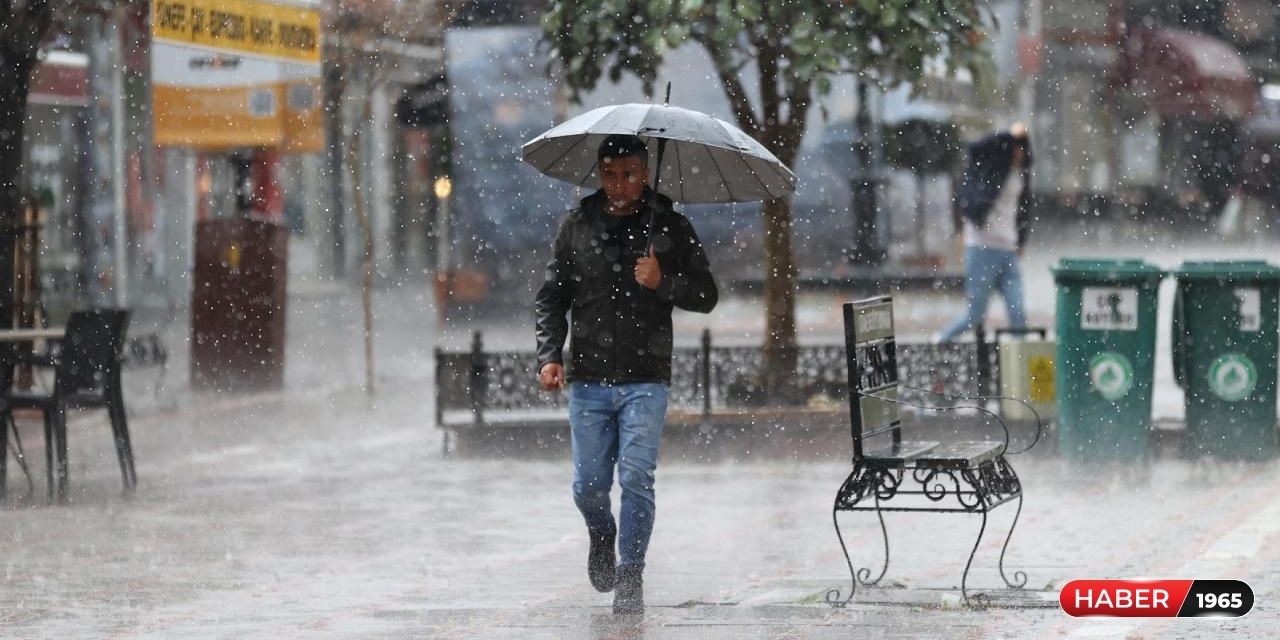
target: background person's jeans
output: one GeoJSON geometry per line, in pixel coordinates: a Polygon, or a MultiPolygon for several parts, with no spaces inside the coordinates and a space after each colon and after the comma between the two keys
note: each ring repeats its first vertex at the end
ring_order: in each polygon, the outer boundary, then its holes
{"type": "Polygon", "coordinates": [[[615,527],[610,498],[615,461],[622,490],[618,539],[619,566],[643,567],[655,517],[654,473],[668,402],[668,386],[661,383],[637,383],[609,385],[592,382],[573,382],[569,389],[569,410],[574,468],[573,497],[589,528],[592,532],[613,531],[615,527]]]}
{"type": "Polygon", "coordinates": [[[993,290],[998,288],[1005,302],[1011,327],[1022,328],[1026,326],[1023,286],[1016,251],[971,246],[966,248],[966,269],[965,282],[967,309],[965,315],[955,321],[942,332],[938,341],[946,342],[983,323],[989,298],[993,290]]]}

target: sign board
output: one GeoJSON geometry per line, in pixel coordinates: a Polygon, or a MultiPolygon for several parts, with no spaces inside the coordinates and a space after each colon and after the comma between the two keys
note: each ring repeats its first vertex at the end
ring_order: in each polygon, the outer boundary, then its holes
{"type": "Polygon", "coordinates": [[[1234,293],[1238,303],[1238,330],[1242,332],[1259,332],[1261,325],[1261,291],[1257,288],[1236,288],[1234,293]]]}
{"type": "Polygon", "coordinates": [[[151,60],[155,144],[213,150],[243,147],[269,147],[291,152],[316,152],[323,149],[323,114],[321,102],[321,18],[318,3],[302,0],[151,0],[152,45],[151,60]]]}
{"type": "Polygon", "coordinates": [[[1112,352],[1101,352],[1091,359],[1089,370],[1091,385],[1105,400],[1116,401],[1126,396],[1134,384],[1134,370],[1128,358],[1121,354],[1112,352]]]}
{"type": "Polygon", "coordinates": [[[1243,354],[1237,353],[1228,353],[1219,357],[1210,365],[1209,374],[1209,386],[1211,391],[1221,399],[1228,402],[1236,402],[1249,397],[1256,387],[1258,379],[1257,370],[1252,360],[1243,354]]]}
{"type": "Polygon", "coordinates": [[[448,121],[448,79],[441,73],[428,81],[409,87],[396,103],[395,112],[397,119],[402,125],[416,127],[435,127],[448,121]]]}
{"type": "Polygon", "coordinates": [[[865,307],[855,308],[855,323],[857,337],[859,346],[868,342],[894,337],[894,323],[892,303],[884,303],[865,307]]]}
{"type": "Polygon", "coordinates": [[[859,419],[860,433],[854,435],[870,434],[895,425],[900,421],[900,412],[892,300],[846,303],[846,331],[853,330],[846,337],[846,347],[849,353],[850,389],[859,419]]]}
{"type": "Polygon", "coordinates": [[[1033,357],[1028,359],[1029,396],[1031,403],[1042,404],[1054,403],[1056,396],[1055,358],[1052,354],[1033,357]]]}
{"type": "Polygon", "coordinates": [[[1137,330],[1139,318],[1137,288],[1093,287],[1085,287],[1082,291],[1081,328],[1087,330],[1130,331],[1137,330]]]}

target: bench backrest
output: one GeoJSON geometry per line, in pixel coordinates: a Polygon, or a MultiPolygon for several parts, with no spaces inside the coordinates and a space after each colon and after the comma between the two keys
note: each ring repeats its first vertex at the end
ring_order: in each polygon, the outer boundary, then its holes
{"type": "Polygon", "coordinates": [[[877,435],[890,434],[895,444],[901,442],[897,357],[892,296],[881,296],[843,304],[843,308],[851,429],[855,461],[863,458],[863,440],[877,435]]]}

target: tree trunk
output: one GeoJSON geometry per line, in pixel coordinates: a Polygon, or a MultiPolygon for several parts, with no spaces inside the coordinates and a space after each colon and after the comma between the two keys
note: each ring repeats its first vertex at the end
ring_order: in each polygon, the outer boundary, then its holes
{"type": "Polygon", "coordinates": [[[0,49],[0,150],[0,328],[12,328],[14,301],[14,273],[15,225],[19,217],[20,196],[22,177],[24,128],[27,110],[27,101],[33,64],[29,60],[14,59],[9,51],[0,49]]]}
{"type": "Polygon", "coordinates": [[[361,155],[363,123],[369,118],[372,90],[361,98],[361,108],[359,116],[352,125],[351,139],[347,147],[347,162],[352,181],[353,191],[352,197],[363,237],[361,292],[363,325],[365,368],[365,392],[371,396],[375,394],[375,376],[373,340],[373,317],[372,302],[374,275],[374,242],[372,225],[366,205],[362,167],[360,161],[361,155]]]}
{"type": "Polygon", "coordinates": [[[767,395],[772,402],[792,403],[800,400],[796,377],[798,353],[795,316],[796,282],[796,271],[792,249],[792,214],[790,201],[784,198],[764,202],[763,210],[765,265],[764,292],[766,319],[766,329],[764,345],[764,385],[767,395]]]}
{"type": "Polygon", "coordinates": [[[343,97],[346,87],[346,83],[343,77],[343,67],[334,65],[327,70],[325,80],[325,94],[327,139],[326,152],[327,166],[330,183],[330,202],[331,208],[330,233],[332,268],[332,274],[335,281],[345,278],[346,254],[344,221],[345,213],[344,201],[343,154],[341,143],[345,138],[343,130],[343,97]]]}

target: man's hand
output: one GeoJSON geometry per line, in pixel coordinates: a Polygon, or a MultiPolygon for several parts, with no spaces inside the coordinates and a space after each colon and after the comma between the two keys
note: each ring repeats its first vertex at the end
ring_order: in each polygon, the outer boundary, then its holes
{"type": "Polygon", "coordinates": [[[549,391],[558,391],[564,388],[565,379],[563,366],[559,363],[552,362],[543,365],[539,373],[539,380],[544,390],[549,391]]]}
{"type": "Polygon", "coordinates": [[[635,267],[635,278],[638,283],[651,290],[656,290],[661,282],[662,274],[659,264],[655,254],[653,245],[650,243],[648,255],[637,260],[635,267]]]}

